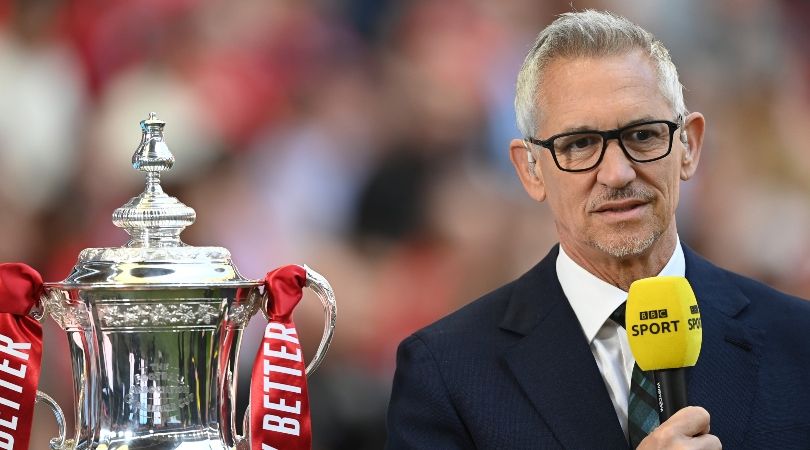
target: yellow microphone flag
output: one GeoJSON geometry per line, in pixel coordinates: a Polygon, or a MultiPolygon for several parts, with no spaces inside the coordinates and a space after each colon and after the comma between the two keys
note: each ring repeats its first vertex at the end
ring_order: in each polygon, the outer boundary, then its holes
{"type": "Polygon", "coordinates": [[[660,276],[637,280],[631,284],[626,305],[626,329],[631,350],[640,368],[644,371],[670,369],[694,366],[699,356],[702,341],[701,318],[696,298],[687,278],[676,276],[660,276]]]}

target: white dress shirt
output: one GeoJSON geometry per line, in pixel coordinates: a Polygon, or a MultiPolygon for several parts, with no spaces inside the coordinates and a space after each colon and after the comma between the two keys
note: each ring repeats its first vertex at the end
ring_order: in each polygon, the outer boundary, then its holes
{"type": "MultiPolygon", "coordinates": [[[[561,286],[579,321],[601,374],[604,380],[621,426],[627,438],[628,400],[630,381],[635,360],[631,352],[625,330],[608,318],[612,312],[627,299],[627,292],[604,281],[587,271],[572,260],[561,246],[556,263],[556,270],[561,286]]],[[[673,254],[659,275],[685,276],[685,262],[682,247],[678,240],[673,254]]]]}

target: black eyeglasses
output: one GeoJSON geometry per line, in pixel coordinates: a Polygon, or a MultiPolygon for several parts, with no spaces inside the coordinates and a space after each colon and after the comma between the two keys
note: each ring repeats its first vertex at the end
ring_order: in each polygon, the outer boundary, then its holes
{"type": "Polygon", "coordinates": [[[617,138],[620,147],[628,159],[635,162],[651,162],[664,158],[670,153],[675,130],[681,126],[682,117],[678,116],[675,122],[664,120],[645,121],[609,131],[589,130],[564,133],[555,135],[545,140],[541,140],[529,137],[525,140],[531,143],[549,149],[558,168],[567,172],[581,172],[588,171],[599,165],[603,158],[609,141],[617,138]]]}

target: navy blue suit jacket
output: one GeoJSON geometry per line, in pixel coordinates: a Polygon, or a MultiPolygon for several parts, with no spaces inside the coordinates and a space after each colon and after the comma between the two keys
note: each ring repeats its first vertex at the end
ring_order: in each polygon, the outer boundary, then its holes
{"type": "MultiPolygon", "coordinates": [[[[558,251],[556,246],[540,263],[524,275],[404,340],[398,349],[397,366],[387,420],[389,449],[628,449],[628,445],[584,334],[557,278],[555,263],[558,251]]],[[[705,407],[711,415],[711,432],[719,437],[725,449],[810,449],[810,302],[783,294],[760,283],[716,267],[685,247],[686,273],[701,308],[703,335],[701,355],[696,366],[687,370],[689,404],[705,407]]]]}

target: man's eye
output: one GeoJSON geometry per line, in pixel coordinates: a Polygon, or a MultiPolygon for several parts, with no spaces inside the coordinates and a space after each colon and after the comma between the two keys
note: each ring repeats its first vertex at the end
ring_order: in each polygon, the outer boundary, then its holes
{"type": "Polygon", "coordinates": [[[621,135],[624,142],[644,143],[665,139],[667,131],[663,126],[657,126],[652,125],[629,130],[621,135]]]}
{"type": "Polygon", "coordinates": [[[560,153],[572,153],[580,152],[584,150],[591,150],[600,144],[600,139],[596,136],[582,136],[578,137],[573,137],[559,143],[558,149],[560,153]]]}
{"type": "Polygon", "coordinates": [[[631,136],[634,140],[638,141],[642,141],[647,140],[653,137],[653,133],[651,131],[647,130],[638,130],[633,132],[631,136]]]}
{"type": "Polygon", "coordinates": [[[586,138],[582,138],[578,139],[572,143],[572,147],[579,149],[581,149],[586,148],[592,145],[594,145],[595,141],[596,140],[591,137],[584,137],[586,138]]]}

